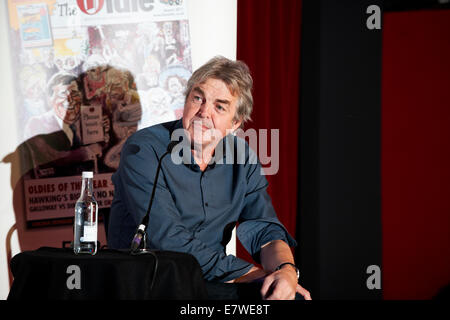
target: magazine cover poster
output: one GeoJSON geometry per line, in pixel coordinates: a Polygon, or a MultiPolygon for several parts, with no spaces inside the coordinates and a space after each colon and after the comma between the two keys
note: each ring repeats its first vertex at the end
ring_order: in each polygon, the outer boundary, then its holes
{"type": "Polygon", "coordinates": [[[24,209],[29,226],[40,226],[52,220],[73,217],[73,208],[80,191],[78,187],[82,171],[93,171],[99,208],[109,208],[114,194],[111,176],[119,166],[121,149],[127,138],[138,130],[153,125],[181,118],[184,104],[184,89],[192,71],[190,39],[185,0],[173,1],[153,0],[8,0],[10,36],[10,47],[14,76],[16,119],[19,129],[20,143],[15,153],[20,159],[20,174],[24,181],[24,209]]]}

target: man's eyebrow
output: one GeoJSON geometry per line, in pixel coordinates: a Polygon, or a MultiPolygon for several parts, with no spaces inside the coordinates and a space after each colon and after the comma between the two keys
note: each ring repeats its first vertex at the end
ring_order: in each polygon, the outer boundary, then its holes
{"type": "MultiPolygon", "coordinates": [[[[232,103],[228,100],[224,99],[216,99],[215,102],[218,103],[229,105],[232,103]]],[[[192,90],[193,93],[194,91],[204,96],[204,91],[199,87],[194,87],[192,90]]]]}
{"type": "Polygon", "coordinates": [[[214,100],[218,103],[230,105],[232,103],[228,100],[218,99],[214,100]]]}
{"type": "Polygon", "coordinates": [[[200,94],[204,96],[204,93],[202,89],[198,87],[195,87],[191,90],[194,91],[195,91],[200,94]]]}

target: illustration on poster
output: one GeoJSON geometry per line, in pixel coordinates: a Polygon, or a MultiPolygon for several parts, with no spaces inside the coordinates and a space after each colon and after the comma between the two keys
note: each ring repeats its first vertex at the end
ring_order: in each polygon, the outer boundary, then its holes
{"type": "Polygon", "coordinates": [[[19,145],[15,151],[4,159],[11,161],[14,181],[24,181],[21,185],[13,182],[14,192],[23,194],[24,210],[28,221],[35,221],[71,217],[76,192],[75,187],[83,170],[94,171],[95,177],[100,177],[103,182],[97,184],[101,205],[106,208],[112,201],[113,187],[110,181],[112,173],[118,168],[121,150],[126,139],[137,130],[155,124],[180,118],[183,111],[185,86],[192,72],[191,47],[185,1],[159,0],[47,0],[24,2],[8,0],[9,13],[11,62],[14,70],[18,70],[14,75],[17,117],[20,138],[19,145]],[[52,194],[65,201],[58,207],[46,202],[52,194]],[[45,206],[35,207],[41,200],[45,206]],[[45,198],[37,199],[38,195],[45,198]]]}

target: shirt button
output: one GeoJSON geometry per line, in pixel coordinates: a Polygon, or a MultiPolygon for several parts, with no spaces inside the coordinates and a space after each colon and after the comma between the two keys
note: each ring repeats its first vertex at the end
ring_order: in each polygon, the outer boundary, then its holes
{"type": "Polygon", "coordinates": [[[208,203],[206,201],[205,206],[208,207],[208,203]]]}

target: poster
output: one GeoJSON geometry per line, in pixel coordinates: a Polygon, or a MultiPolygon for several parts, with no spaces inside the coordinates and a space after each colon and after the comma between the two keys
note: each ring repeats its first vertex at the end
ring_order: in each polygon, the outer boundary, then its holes
{"type": "Polygon", "coordinates": [[[17,6],[17,11],[20,28],[20,34],[22,42],[22,46],[25,48],[32,47],[47,46],[52,44],[51,32],[47,7],[44,3],[34,4],[17,6]]]}
{"type": "MultiPolygon", "coordinates": [[[[80,196],[82,183],[79,176],[73,176],[71,177],[37,179],[29,179],[25,180],[25,200],[27,207],[27,215],[28,225],[35,227],[47,225],[58,225],[62,223],[72,223],[72,219],[64,219],[65,216],[71,218],[74,214],[75,204],[80,196]]],[[[93,181],[94,196],[97,200],[99,209],[108,208],[111,204],[114,193],[114,188],[110,178],[112,174],[97,174],[93,181]]]]}
{"type": "Polygon", "coordinates": [[[9,38],[14,74],[15,99],[20,140],[18,151],[21,161],[21,171],[24,181],[24,195],[27,221],[40,221],[73,217],[75,189],[58,190],[58,186],[71,186],[80,181],[82,171],[94,171],[94,178],[107,181],[99,208],[107,208],[111,203],[114,192],[110,176],[119,167],[121,149],[127,138],[137,130],[156,124],[181,118],[184,104],[184,89],[192,71],[189,31],[186,8],[186,0],[8,0],[10,34],[9,38]],[[39,197],[32,191],[41,189],[45,190],[39,197]]]}

